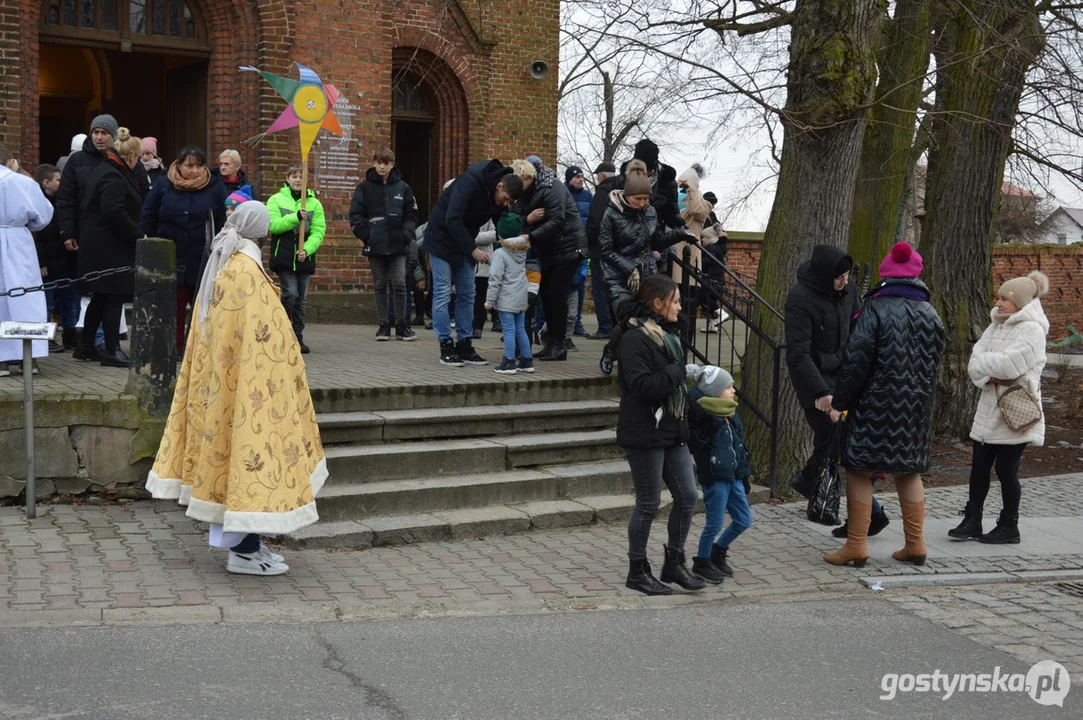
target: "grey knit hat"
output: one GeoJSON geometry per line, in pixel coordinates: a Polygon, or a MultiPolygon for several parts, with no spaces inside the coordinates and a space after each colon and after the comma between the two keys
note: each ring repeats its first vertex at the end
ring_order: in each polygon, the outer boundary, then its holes
{"type": "Polygon", "coordinates": [[[105,114],[95,117],[91,124],[90,132],[92,133],[96,129],[102,129],[109,133],[116,140],[119,128],[118,122],[111,114],[105,114]]]}
{"type": "Polygon", "coordinates": [[[716,366],[710,365],[700,367],[694,373],[693,377],[699,390],[707,397],[718,397],[735,382],[732,375],[726,370],[716,366]]]}

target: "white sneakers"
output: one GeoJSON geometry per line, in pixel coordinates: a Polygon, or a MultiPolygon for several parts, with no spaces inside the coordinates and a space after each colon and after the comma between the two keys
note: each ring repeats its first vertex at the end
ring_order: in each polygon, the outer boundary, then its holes
{"type": "Polygon", "coordinates": [[[285,574],[289,570],[289,566],[284,563],[282,556],[271,551],[263,543],[255,554],[243,554],[230,551],[227,563],[227,571],[237,574],[264,576],[273,576],[285,574]]]}
{"type": "Polygon", "coordinates": [[[701,332],[709,334],[712,333],[719,332],[723,323],[729,318],[729,314],[721,309],[717,309],[705,328],[701,329],[701,332]]]}

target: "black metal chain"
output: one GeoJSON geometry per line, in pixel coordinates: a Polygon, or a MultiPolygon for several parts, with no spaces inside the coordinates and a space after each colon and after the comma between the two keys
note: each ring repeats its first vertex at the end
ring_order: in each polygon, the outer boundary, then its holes
{"type": "MultiPolygon", "coordinates": [[[[76,283],[94,281],[117,274],[134,272],[134,266],[123,266],[97,271],[92,271],[78,278],[64,278],[34,286],[13,288],[5,292],[0,292],[0,297],[18,298],[33,292],[41,292],[70,287],[76,283]]],[[[185,267],[181,266],[176,269],[178,273],[184,272],[185,267]]]]}

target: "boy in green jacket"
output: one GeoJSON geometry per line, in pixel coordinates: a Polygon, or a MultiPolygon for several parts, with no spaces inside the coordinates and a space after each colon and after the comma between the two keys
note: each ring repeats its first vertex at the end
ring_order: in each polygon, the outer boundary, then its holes
{"type": "Polygon", "coordinates": [[[269,198],[267,205],[270,216],[270,230],[272,238],[270,269],[278,274],[281,287],[281,301],[291,321],[303,355],[311,351],[303,340],[303,335],[307,293],[310,280],[315,270],[315,254],[324,240],[326,229],[324,210],[313,189],[308,187],[304,214],[306,218],[304,243],[298,248],[298,227],[302,218],[301,203],[302,169],[298,167],[289,170],[286,185],[276,194],[269,198]]]}

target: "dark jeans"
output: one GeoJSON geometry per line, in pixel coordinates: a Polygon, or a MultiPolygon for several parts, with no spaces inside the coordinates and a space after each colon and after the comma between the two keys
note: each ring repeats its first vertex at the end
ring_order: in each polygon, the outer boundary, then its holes
{"type": "Polygon", "coordinates": [[[683,551],[690,528],[692,515],[698,500],[691,457],[685,445],[675,447],[642,449],[625,447],[624,452],[630,467],[636,498],[636,503],[628,525],[629,559],[633,561],[644,560],[647,556],[647,545],[652,524],[660,504],[660,492],[664,483],[672,495],[673,504],[668,521],[668,547],[674,550],[683,551]]]}
{"type": "Polygon", "coordinates": [[[548,267],[543,270],[539,293],[540,301],[544,310],[550,343],[560,343],[565,336],[567,321],[567,299],[573,277],[581,262],[579,257],[566,262],[548,267]]]}
{"type": "Polygon", "coordinates": [[[253,554],[259,550],[261,542],[259,534],[247,534],[239,544],[231,548],[232,552],[240,554],[253,554]]]}
{"type": "MultiPolygon", "coordinates": [[[[104,333],[104,341],[107,352],[112,353],[119,350],[120,322],[123,306],[129,296],[94,292],[92,296],[84,317],[84,328],[96,328],[100,323],[104,333]]],[[[83,347],[88,351],[94,350],[90,343],[94,336],[89,333],[84,333],[83,347]]]]}
{"type": "Polygon", "coordinates": [[[971,509],[982,510],[990,488],[991,482],[991,471],[995,467],[997,477],[1001,485],[1004,515],[1011,517],[1018,517],[1021,498],[1021,486],[1018,475],[1021,459],[1027,443],[1008,445],[988,444],[974,441],[969,490],[971,509]]]}
{"type": "Polygon", "coordinates": [[[585,299],[586,285],[586,281],[576,289],[577,299],[576,311],[575,315],[574,334],[580,336],[584,336],[587,334],[582,324],[582,312],[585,299]]]}
{"type": "Polygon", "coordinates": [[[591,293],[598,322],[598,332],[604,334],[612,331],[615,324],[614,317],[611,313],[605,283],[602,277],[602,261],[598,258],[592,258],[590,262],[590,273],[591,293]]]}
{"type": "Polygon", "coordinates": [[[299,341],[302,339],[305,326],[305,319],[308,287],[312,276],[310,273],[300,273],[284,270],[278,272],[281,289],[281,301],[287,315],[290,319],[295,334],[299,341]]]}
{"type": "Polygon", "coordinates": [[[388,284],[391,285],[394,297],[395,317],[396,324],[406,319],[406,255],[394,255],[392,256],[369,256],[370,265],[373,276],[375,301],[377,317],[382,320],[388,317],[388,284]]]}
{"type": "MultiPolygon", "coordinates": [[[[813,432],[813,452],[802,471],[802,475],[810,486],[814,488],[819,476],[820,465],[826,457],[830,449],[836,425],[831,420],[828,414],[814,408],[810,409],[804,408],[807,421],[813,432]]],[[[885,514],[883,508],[873,496],[872,503],[872,516],[880,517],[885,514]]]]}

